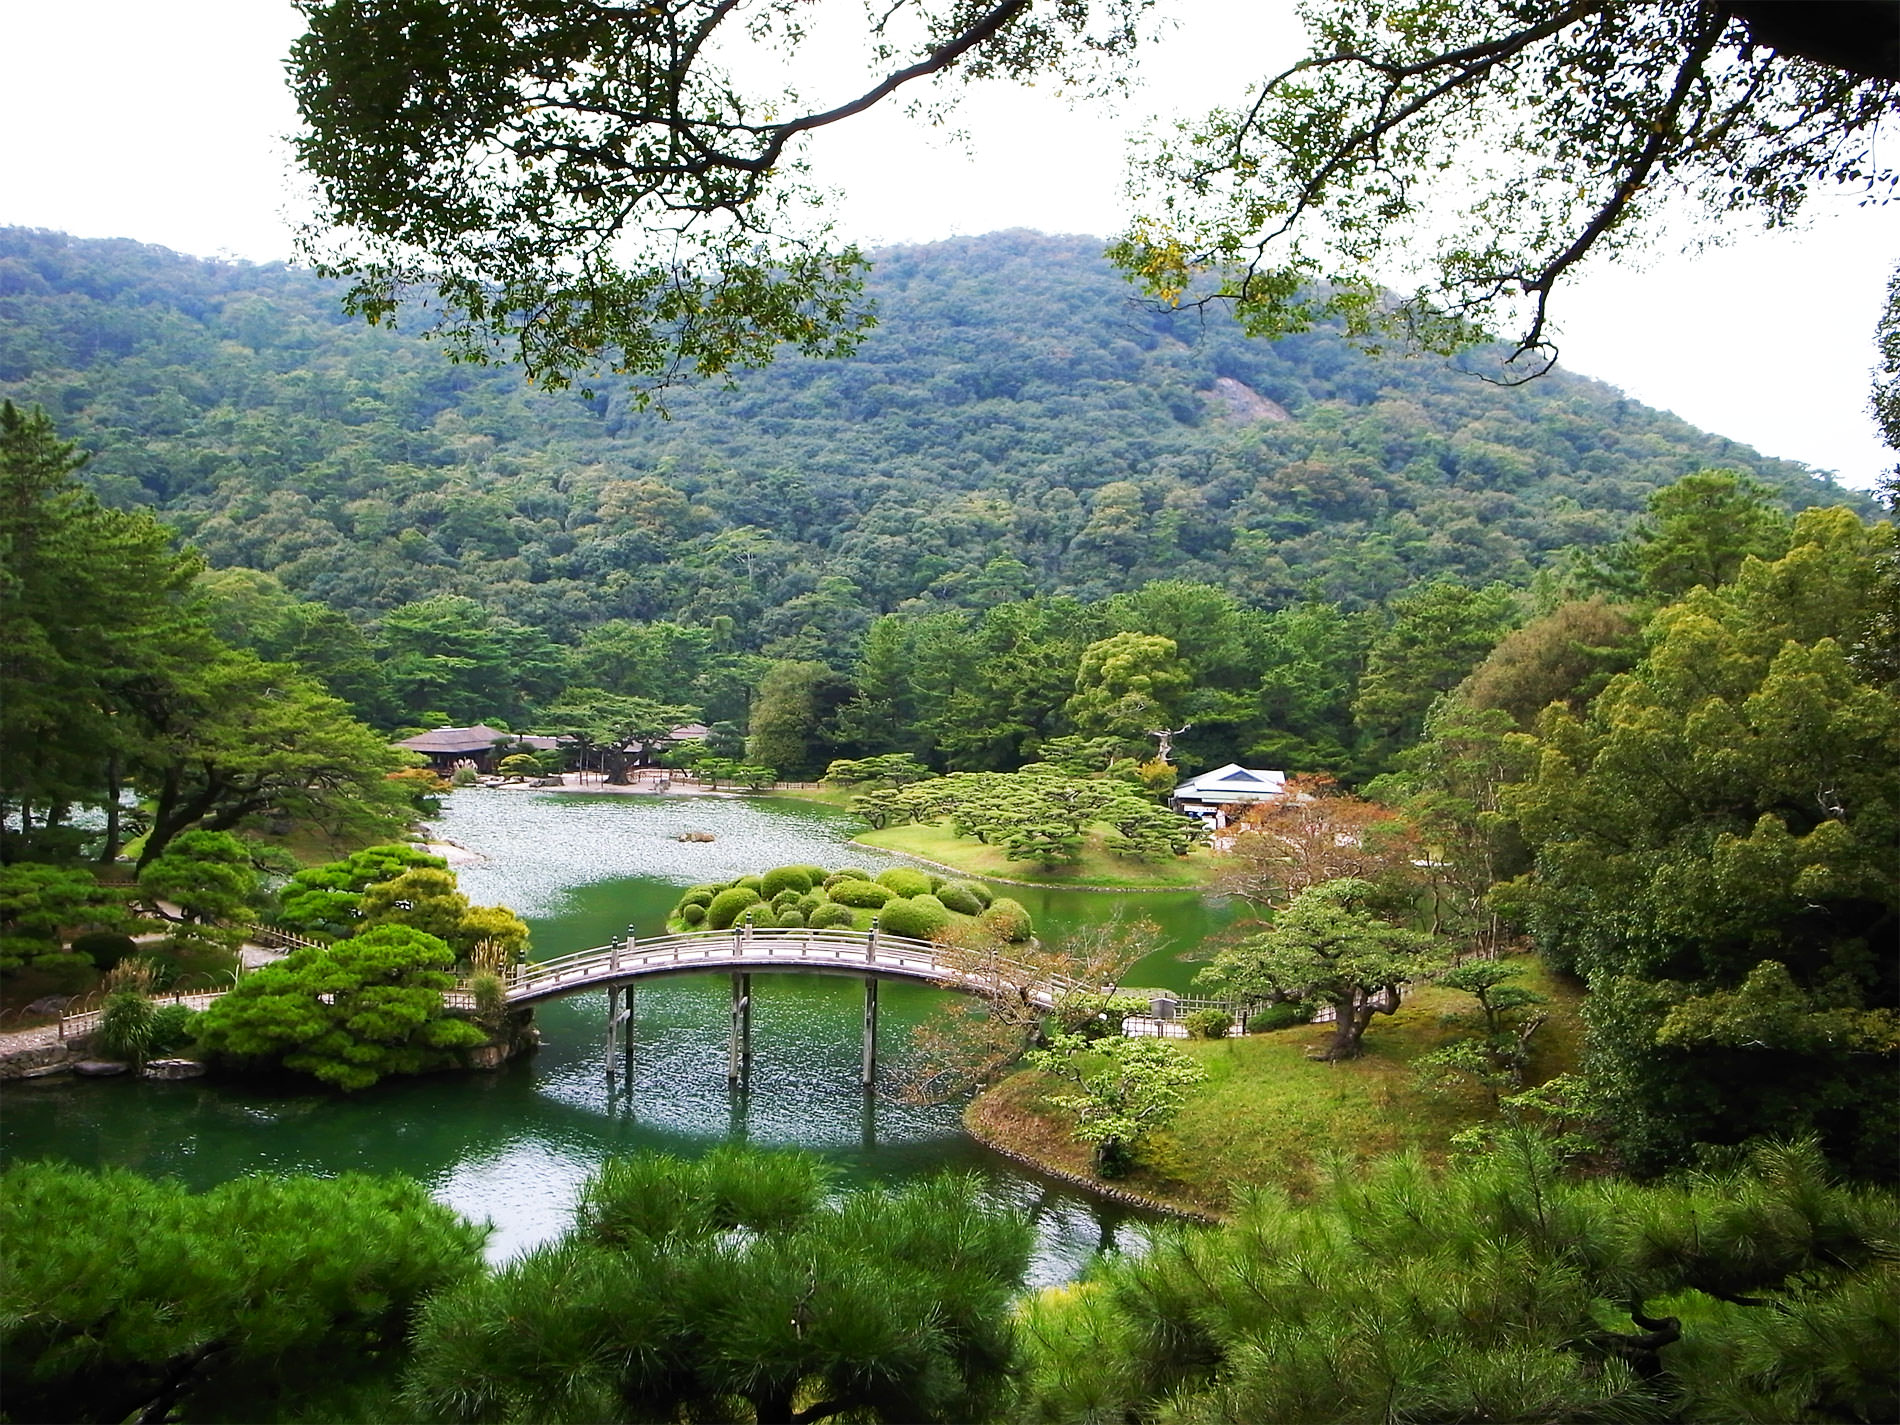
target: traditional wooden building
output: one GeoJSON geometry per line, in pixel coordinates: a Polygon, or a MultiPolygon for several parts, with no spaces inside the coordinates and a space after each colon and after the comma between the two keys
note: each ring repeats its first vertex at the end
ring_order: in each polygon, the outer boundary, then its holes
{"type": "Polygon", "coordinates": [[[394,745],[424,755],[432,769],[446,775],[465,761],[480,773],[493,773],[499,760],[495,752],[498,743],[514,750],[524,747],[538,752],[559,746],[559,739],[545,736],[524,736],[480,724],[474,726],[439,728],[397,741],[394,745]]]}
{"type": "Polygon", "coordinates": [[[1221,830],[1244,805],[1278,798],[1286,793],[1287,774],[1282,771],[1249,769],[1231,763],[1178,784],[1170,798],[1170,806],[1176,811],[1201,818],[1221,830]]]}

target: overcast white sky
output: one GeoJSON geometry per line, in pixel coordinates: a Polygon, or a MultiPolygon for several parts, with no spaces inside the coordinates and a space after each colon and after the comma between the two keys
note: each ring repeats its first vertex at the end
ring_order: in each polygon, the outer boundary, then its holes
{"type": "MultiPolygon", "coordinates": [[[[299,22],[286,0],[3,0],[9,50],[33,62],[9,65],[0,89],[0,133],[6,136],[0,224],[56,228],[86,237],[127,237],[198,255],[287,261],[296,186],[281,137],[295,124],[279,66],[299,22]]],[[[1561,300],[1563,363],[1708,429],[1865,486],[1895,458],[1880,442],[1867,409],[1875,323],[1900,245],[1900,205],[1864,210],[1834,200],[1798,235],[1742,230],[1730,246],[1696,256],[1661,255],[1645,269],[1587,272],[1561,300]]],[[[1178,0],[1181,28],[1147,55],[1144,87],[1110,119],[1096,107],[1074,112],[1046,92],[1000,89],[966,99],[959,119],[974,141],[966,151],[892,114],[862,118],[824,136],[814,155],[820,179],[846,192],[838,213],[845,233],[866,243],[923,241],[1012,227],[1108,236],[1120,228],[1125,135],[1150,113],[1190,113],[1227,98],[1298,53],[1290,0],[1243,6],[1228,0],[1178,0]]]]}

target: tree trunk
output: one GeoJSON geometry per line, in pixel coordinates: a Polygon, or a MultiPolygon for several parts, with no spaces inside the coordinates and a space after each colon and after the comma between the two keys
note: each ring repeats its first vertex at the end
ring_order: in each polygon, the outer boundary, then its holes
{"type": "Polygon", "coordinates": [[[1335,1021],[1333,1038],[1319,1058],[1328,1062],[1338,1062],[1359,1056],[1364,1023],[1356,997],[1334,1000],[1335,1021]]]}
{"type": "Polygon", "coordinates": [[[106,824],[103,843],[98,860],[103,865],[109,865],[116,860],[122,839],[120,797],[121,793],[119,759],[116,752],[108,757],[105,773],[106,787],[106,824]]]}

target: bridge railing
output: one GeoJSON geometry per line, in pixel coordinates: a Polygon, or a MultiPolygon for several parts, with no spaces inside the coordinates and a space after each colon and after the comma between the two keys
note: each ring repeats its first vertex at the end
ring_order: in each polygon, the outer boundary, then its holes
{"type": "Polygon", "coordinates": [[[519,968],[508,990],[510,1001],[543,998],[568,986],[575,988],[624,976],[654,973],[672,966],[716,969],[722,962],[795,964],[915,974],[979,990],[1000,982],[1037,985],[1048,998],[1089,988],[1006,957],[990,958],[949,952],[932,942],[889,934],[803,928],[739,929],[728,932],[698,931],[596,947],[519,968]]]}

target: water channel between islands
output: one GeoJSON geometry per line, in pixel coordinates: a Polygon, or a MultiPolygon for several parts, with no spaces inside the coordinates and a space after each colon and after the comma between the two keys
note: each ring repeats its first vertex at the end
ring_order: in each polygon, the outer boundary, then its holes
{"type": "MultiPolygon", "coordinates": [[[[604,1157],[650,1148],[692,1155],[729,1139],[815,1150],[834,1161],[845,1184],[891,1183],[944,1168],[976,1172],[1037,1220],[1040,1244],[1031,1279],[1043,1283],[1070,1277],[1093,1251],[1140,1235],[1140,1217],[1029,1173],[973,1142],[960,1128],[958,1107],[916,1109],[859,1090],[861,988],[854,978],[775,972],[753,976],[753,1059],[749,1093],[729,1093],[725,1073],[729,981],[719,973],[668,977],[640,984],[635,1073],[610,1086],[601,1069],[606,991],[592,990],[537,1006],[544,1048],[496,1073],[392,1081],[353,1097],[202,1080],[178,1083],[52,1079],[9,1085],[0,1119],[0,1160],[51,1156],[172,1176],[198,1188],[252,1171],[406,1171],[467,1216],[494,1223],[489,1255],[500,1260],[562,1231],[579,1185],[604,1157]]],[[[539,957],[600,945],[615,933],[655,934],[682,887],[791,863],[881,869],[903,858],[848,842],[856,822],[830,809],[793,801],[469,789],[452,795],[435,830],[483,858],[457,872],[474,902],[508,905],[530,921],[539,957]],[[714,833],[712,843],[677,839],[692,829],[714,833]]],[[[1137,967],[1128,983],[1185,989],[1195,967],[1176,958],[1224,920],[1226,910],[1193,892],[1114,894],[1011,886],[1046,932],[1122,914],[1146,913],[1167,928],[1175,945],[1137,967]]],[[[882,985],[880,1039],[886,1064],[903,1053],[911,1029],[945,993],[909,982],[882,985]]]]}

